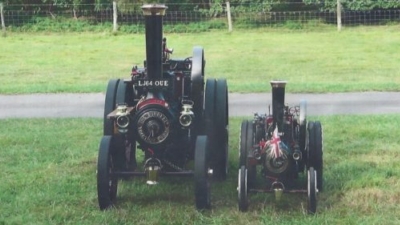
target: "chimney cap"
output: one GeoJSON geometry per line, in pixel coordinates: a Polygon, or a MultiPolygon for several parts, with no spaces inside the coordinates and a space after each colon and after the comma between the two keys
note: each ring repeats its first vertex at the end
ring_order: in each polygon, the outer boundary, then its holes
{"type": "Polygon", "coordinates": [[[287,81],[281,80],[272,80],[274,81],[270,81],[271,87],[274,88],[284,88],[286,85],[287,81]]]}
{"type": "Polygon", "coordinates": [[[143,11],[144,16],[155,16],[159,15],[160,16],[164,16],[167,8],[168,8],[167,6],[160,4],[146,4],[141,7],[143,11]]]}

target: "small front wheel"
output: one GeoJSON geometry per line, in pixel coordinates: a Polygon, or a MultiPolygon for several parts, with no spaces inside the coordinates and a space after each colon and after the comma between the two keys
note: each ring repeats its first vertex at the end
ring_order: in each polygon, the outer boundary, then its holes
{"type": "Polygon", "coordinates": [[[246,168],[248,175],[247,174],[248,179],[246,179],[247,185],[249,189],[251,189],[255,188],[256,184],[256,178],[257,174],[256,165],[249,165],[248,160],[248,151],[249,151],[253,148],[254,142],[254,133],[252,121],[248,120],[243,120],[241,126],[240,134],[239,153],[239,167],[240,169],[243,165],[246,168]]]}
{"type": "Polygon", "coordinates": [[[116,200],[118,185],[118,178],[113,175],[114,169],[114,161],[112,153],[113,149],[112,136],[107,135],[102,138],[99,149],[97,169],[97,181],[98,201],[100,209],[103,210],[113,207],[116,200]]]}
{"type": "Polygon", "coordinates": [[[208,209],[211,207],[210,198],[210,180],[208,174],[208,165],[207,154],[208,142],[206,136],[198,136],[196,141],[195,148],[195,160],[194,158],[195,164],[194,172],[195,188],[195,196],[196,208],[199,210],[208,209]]]}
{"type": "Polygon", "coordinates": [[[248,196],[247,191],[248,193],[247,186],[247,169],[244,167],[246,166],[241,166],[239,170],[238,177],[238,206],[240,211],[242,212],[246,212],[248,209],[248,196]]]}
{"type": "Polygon", "coordinates": [[[313,167],[310,167],[308,171],[308,182],[307,186],[308,202],[308,212],[309,214],[313,214],[316,212],[317,202],[317,196],[316,198],[317,192],[316,181],[317,177],[316,176],[316,172],[313,167]]]}

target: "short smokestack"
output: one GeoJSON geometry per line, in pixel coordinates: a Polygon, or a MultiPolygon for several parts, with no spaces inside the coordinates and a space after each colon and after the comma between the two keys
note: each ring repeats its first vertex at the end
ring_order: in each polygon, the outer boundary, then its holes
{"type": "Polygon", "coordinates": [[[150,79],[158,79],[163,77],[162,64],[162,50],[163,22],[163,17],[167,8],[165,5],[155,4],[151,4],[142,6],[143,13],[145,18],[146,42],[146,65],[148,77],[150,79]]]}
{"type": "Polygon", "coordinates": [[[272,89],[272,102],[273,100],[272,106],[274,126],[274,129],[277,125],[278,129],[278,132],[283,132],[283,122],[284,116],[285,96],[285,87],[287,82],[285,81],[272,81],[270,82],[272,89]]]}

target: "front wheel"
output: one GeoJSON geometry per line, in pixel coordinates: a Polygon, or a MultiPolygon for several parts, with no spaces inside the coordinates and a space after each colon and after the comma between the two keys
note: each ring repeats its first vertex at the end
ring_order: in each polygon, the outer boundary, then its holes
{"type": "Polygon", "coordinates": [[[245,212],[248,210],[248,206],[247,179],[247,169],[244,167],[246,166],[241,166],[239,170],[238,177],[238,205],[239,209],[241,212],[245,212]]]}
{"type": "Polygon", "coordinates": [[[118,178],[113,175],[114,169],[114,159],[112,154],[113,150],[112,136],[107,135],[102,138],[99,149],[97,169],[97,181],[98,201],[100,209],[103,210],[110,208],[112,208],[115,203],[117,194],[118,184],[118,178]]]}
{"type": "Polygon", "coordinates": [[[256,184],[256,177],[257,173],[256,169],[256,165],[249,165],[248,160],[248,152],[252,150],[254,143],[254,134],[252,121],[248,120],[244,120],[246,121],[242,121],[240,133],[239,154],[239,169],[243,166],[245,166],[248,175],[246,180],[248,188],[251,189],[255,188],[256,184]]]}
{"type": "Polygon", "coordinates": [[[207,149],[208,145],[206,136],[198,136],[196,141],[195,148],[195,160],[194,158],[195,164],[194,172],[195,188],[195,198],[196,208],[199,210],[208,209],[211,207],[210,198],[210,182],[208,174],[208,170],[207,149]]]}
{"type": "Polygon", "coordinates": [[[313,167],[310,167],[308,171],[308,181],[307,185],[308,203],[308,213],[310,214],[314,214],[316,211],[317,203],[317,199],[316,194],[317,196],[316,179],[316,172],[313,167]]]}

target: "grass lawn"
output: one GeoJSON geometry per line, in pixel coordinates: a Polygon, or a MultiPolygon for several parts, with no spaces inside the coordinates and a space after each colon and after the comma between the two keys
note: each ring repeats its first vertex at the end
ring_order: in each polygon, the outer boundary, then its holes
{"type": "Polygon", "coordinates": [[[318,214],[314,216],[305,215],[306,203],[306,195],[284,195],[281,202],[276,203],[272,195],[251,195],[251,203],[248,213],[239,213],[237,209],[237,193],[238,137],[241,118],[230,118],[230,172],[228,180],[222,183],[214,183],[212,188],[213,200],[213,210],[203,213],[196,212],[194,205],[193,179],[164,179],[159,186],[147,187],[143,180],[125,181],[120,184],[117,209],[104,212],[98,210],[95,177],[98,145],[101,137],[102,123],[101,119],[17,119],[3,120],[0,129],[0,170],[2,174],[0,185],[0,224],[292,224],[399,224],[400,196],[400,166],[398,162],[400,145],[399,115],[381,116],[327,116],[315,118],[322,122],[324,133],[324,165],[325,191],[319,194],[318,214]]]}
{"type": "MultiPolygon", "coordinates": [[[[185,34],[166,34],[169,48],[174,48],[173,57],[180,58],[191,56],[193,46],[200,45],[204,47],[206,60],[206,76],[218,78],[223,77],[227,78],[230,92],[269,92],[269,80],[274,79],[284,79],[292,83],[287,92],[337,92],[360,91],[400,91],[399,59],[400,45],[399,25],[388,26],[348,28],[339,33],[335,29],[320,31],[286,31],[270,29],[236,30],[231,33],[219,31],[185,34]]],[[[23,93],[71,92],[103,92],[110,78],[128,78],[133,65],[142,66],[145,55],[144,34],[124,34],[112,35],[108,33],[8,33],[7,37],[0,38],[0,77],[2,82],[0,94],[23,93]]]]}

